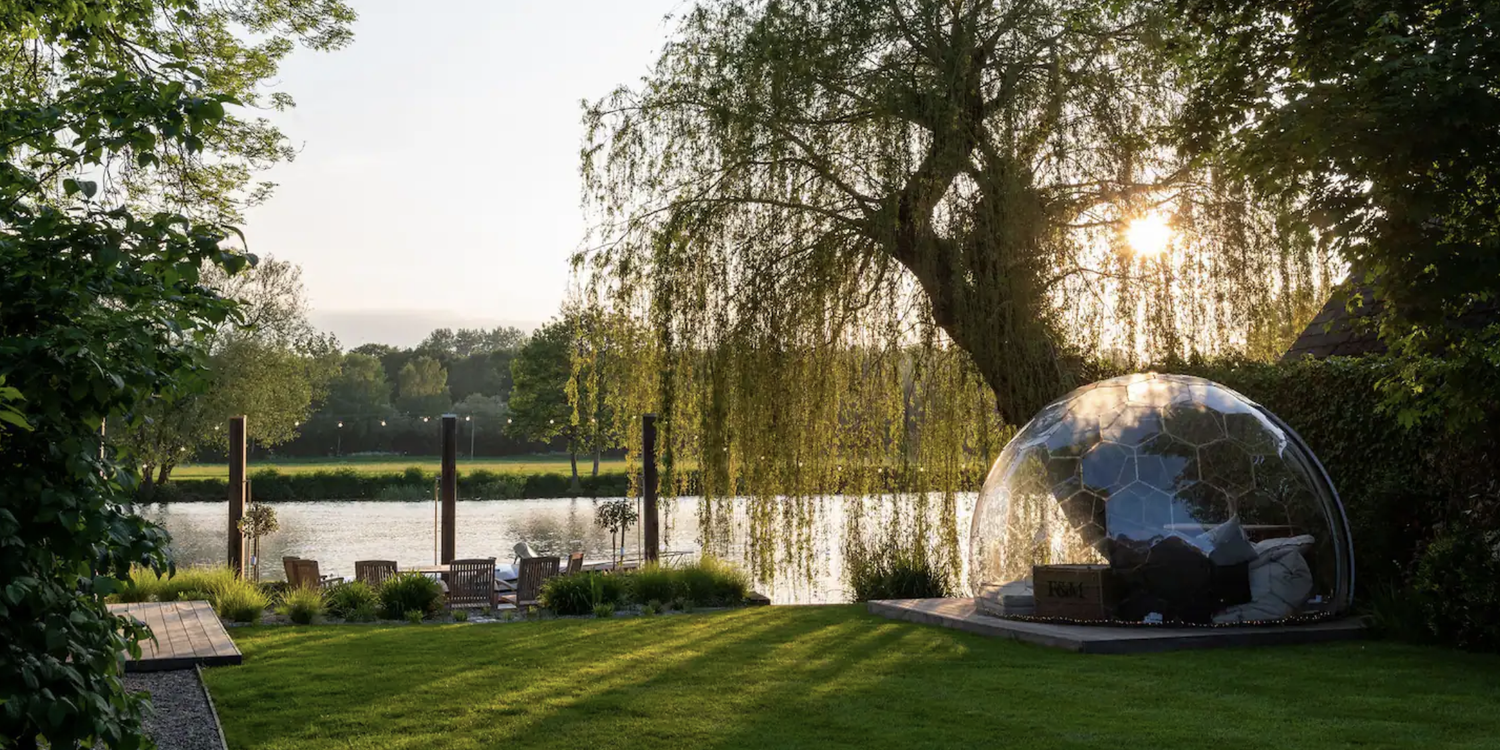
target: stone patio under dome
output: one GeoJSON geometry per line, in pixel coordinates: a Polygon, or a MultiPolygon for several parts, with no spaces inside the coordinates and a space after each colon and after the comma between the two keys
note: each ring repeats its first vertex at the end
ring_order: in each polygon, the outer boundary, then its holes
{"type": "Polygon", "coordinates": [[[868,602],[869,612],[894,619],[941,626],[984,635],[1005,638],[1083,653],[1112,654],[1147,653],[1189,649],[1303,644],[1364,638],[1368,627],[1362,618],[1350,617],[1316,623],[1228,627],[1119,627],[1053,624],[1004,619],[978,613],[971,597],[936,599],[877,600],[868,602]]]}

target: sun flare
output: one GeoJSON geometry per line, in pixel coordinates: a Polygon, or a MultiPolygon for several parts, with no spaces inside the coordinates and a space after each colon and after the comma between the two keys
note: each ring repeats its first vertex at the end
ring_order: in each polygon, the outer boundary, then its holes
{"type": "Polygon", "coordinates": [[[1136,255],[1144,257],[1156,257],[1162,254],[1170,243],[1172,238],[1172,230],[1165,216],[1153,213],[1131,221],[1126,231],[1126,240],[1136,255]]]}

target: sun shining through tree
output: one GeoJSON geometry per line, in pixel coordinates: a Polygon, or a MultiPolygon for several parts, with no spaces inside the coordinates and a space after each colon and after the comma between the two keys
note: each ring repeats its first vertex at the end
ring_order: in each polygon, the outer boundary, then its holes
{"type": "Polygon", "coordinates": [[[1166,217],[1156,212],[1130,221],[1126,231],[1126,238],[1129,245],[1138,257],[1155,258],[1162,256],[1169,246],[1173,238],[1173,233],[1166,217]]]}

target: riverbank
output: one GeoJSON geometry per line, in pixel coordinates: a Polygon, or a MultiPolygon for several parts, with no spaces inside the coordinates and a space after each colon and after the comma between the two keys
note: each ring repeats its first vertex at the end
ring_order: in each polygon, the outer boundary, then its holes
{"type": "MultiPolygon", "coordinates": [[[[421,501],[433,499],[438,472],[413,466],[401,470],[376,473],[351,467],[287,473],[271,467],[250,473],[251,499],[259,501],[276,502],[343,500],[421,501]]],[[[580,476],[580,488],[574,489],[570,475],[548,471],[525,473],[472,468],[458,476],[458,496],[465,500],[504,500],[528,498],[615,497],[629,494],[629,474],[619,470],[580,476]]],[[[228,480],[222,477],[175,478],[158,489],[154,502],[220,502],[228,498],[228,480]]]]}
{"type": "MultiPolygon", "coordinates": [[[[400,468],[390,464],[345,465],[330,469],[328,464],[304,466],[295,472],[286,472],[281,465],[254,469],[249,476],[253,500],[280,502],[343,500],[413,501],[432,500],[438,476],[437,467],[425,468],[413,465],[400,468]]],[[[560,471],[550,465],[541,471],[495,470],[483,463],[459,465],[458,494],[460,500],[495,500],[617,497],[630,495],[630,475],[624,469],[623,460],[594,476],[582,470],[578,488],[573,487],[566,462],[560,471]]],[[[918,471],[899,472],[880,468],[860,471],[842,470],[820,482],[804,479],[802,491],[814,494],[879,494],[925,492],[933,489],[928,476],[918,471]]],[[[159,488],[152,502],[214,502],[227,500],[228,484],[225,476],[194,476],[191,472],[159,488]]],[[[678,470],[687,495],[699,495],[701,486],[697,469],[678,470]]],[[[958,476],[960,489],[976,491],[983,477],[977,470],[958,476]]]]}

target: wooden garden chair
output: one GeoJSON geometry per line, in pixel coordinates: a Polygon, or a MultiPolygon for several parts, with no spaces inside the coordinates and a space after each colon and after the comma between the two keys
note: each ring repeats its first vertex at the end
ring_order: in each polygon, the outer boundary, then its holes
{"type": "Polygon", "coordinates": [[[573,553],[568,557],[565,574],[570,575],[578,573],[582,571],[583,557],[583,552],[573,553]]]}
{"type": "Polygon", "coordinates": [[[493,607],[496,603],[496,593],[495,558],[455,560],[451,562],[445,575],[448,586],[448,608],[475,607],[493,607]]]}
{"type": "Polygon", "coordinates": [[[325,576],[320,574],[318,562],[314,560],[295,558],[284,558],[284,566],[288,566],[288,584],[293,588],[322,588],[342,580],[340,576],[332,575],[325,576]]]}
{"type": "Polygon", "coordinates": [[[505,600],[515,604],[518,608],[537,604],[540,590],[544,581],[559,574],[561,560],[555,556],[544,556],[524,559],[521,562],[514,595],[506,597],[505,600]]]}
{"type": "Polygon", "coordinates": [[[398,567],[396,561],[382,560],[355,561],[355,576],[356,580],[363,582],[374,588],[378,588],[391,578],[395,576],[398,571],[398,567]]]}

